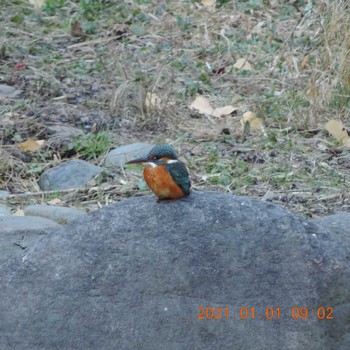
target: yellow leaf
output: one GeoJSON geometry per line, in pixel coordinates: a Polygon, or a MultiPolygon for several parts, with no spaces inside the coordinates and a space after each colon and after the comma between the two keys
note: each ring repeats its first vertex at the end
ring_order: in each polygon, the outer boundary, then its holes
{"type": "Polygon", "coordinates": [[[325,129],[338,141],[342,142],[344,145],[349,146],[350,142],[350,138],[348,133],[343,124],[340,120],[329,120],[325,125],[325,129]]]}
{"type": "Polygon", "coordinates": [[[306,54],[301,64],[301,70],[304,70],[309,61],[311,56],[309,52],[308,54],[306,54]]]}
{"type": "Polygon", "coordinates": [[[206,97],[202,96],[197,96],[195,100],[191,103],[190,108],[190,109],[194,109],[198,111],[203,114],[209,115],[215,117],[220,117],[229,115],[235,112],[238,108],[231,106],[233,105],[228,105],[223,107],[215,108],[215,109],[210,105],[209,101],[206,97]]]}
{"type": "Polygon", "coordinates": [[[43,146],[45,142],[44,140],[40,140],[36,141],[32,139],[28,139],[27,141],[17,144],[18,147],[23,151],[27,151],[34,152],[38,150],[43,146]]]}
{"type": "Polygon", "coordinates": [[[161,99],[157,94],[148,92],[146,94],[145,103],[145,107],[148,109],[160,109],[161,107],[161,99]]]}
{"type": "Polygon", "coordinates": [[[55,154],[53,154],[53,163],[54,165],[58,165],[60,163],[60,159],[59,155],[55,154]]]}
{"type": "Polygon", "coordinates": [[[310,88],[306,93],[307,97],[314,100],[318,96],[319,92],[318,88],[315,86],[311,87],[310,88]]]}
{"type": "Polygon", "coordinates": [[[346,146],[348,148],[350,148],[350,137],[348,138],[342,140],[342,141],[345,147],[346,146]]]}
{"type": "Polygon", "coordinates": [[[17,209],[13,215],[16,216],[25,216],[24,212],[25,211],[21,209],[17,209]]]}
{"type": "Polygon", "coordinates": [[[44,5],[45,1],[46,0],[29,0],[29,3],[33,5],[33,6],[37,8],[41,8],[44,5]]]}
{"type": "Polygon", "coordinates": [[[247,122],[249,122],[250,128],[250,130],[260,130],[264,131],[264,128],[262,119],[257,117],[257,116],[254,112],[250,111],[248,111],[244,113],[241,120],[241,124],[244,128],[247,122]]]}
{"type": "Polygon", "coordinates": [[[257,130],[262,131],[262,132],[266,137],[267,135],[262,119],[257,117],[255,113],[251,111],[246,111],[243,115],[240,122],[243,128],[243,135],[246,136],[250,133],[251,130],[257,130]]]}
{"type": "Polygon", "coordinates": [[[201,0],[202,5],[206,8],[211,11],[214,11],[216,6],[216,0],[201,0]]]}
{"type": "Polygon", "coordinates": [[[251,65],[247,60],[248,59],[243,58],[239,58],[235,63],[233,66],[236,69],[241,70],[245,70],[252,71],[253,69],[251,65]]]}
{"type": "Polygon", "coordinates": [[[61,203],[61,199],[57,198],[55,198],[47,202],[48,204],[52,205],[56,205],[61,203]]]}
{"type": "Polygon", "coordinates": [[[234,107],[230,105],[228,105],[226,106],[214,109],[213,114],[213,116],[218,117],[220,117],[230,115],[236,111],[237,111],[238,108],[234,107]]]}
{"type": "Polygon", "coordinates": [[[194,109],[199,111],[199,113],[211,115],[213,115],[214,110],[213,109],[210,105],[209,101],[206,97],[202,96],[197,96],[195,100],[191,103],[190,108],[190,109],[194,109]]]}

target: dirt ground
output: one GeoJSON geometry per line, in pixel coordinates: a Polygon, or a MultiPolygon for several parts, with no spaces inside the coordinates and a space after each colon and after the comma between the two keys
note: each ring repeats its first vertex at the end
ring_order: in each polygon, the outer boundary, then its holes
{"type": "Polygon", "coordinates": [[[59,197],[61,204],[93,209],[125,197],[149,193],[140,185],[141,173],[134,168],[114,169],[95,181],[91,189],[52,193],[41,192],[36,181],[43,171],[66,160],[80,158],[100,165],[109,149],[135,142],[168,143],[174,146],[189,168],[194,189],[219,191],[271,201],[305,217],[317,217],[340,211],[349,211],[350,150],[324,129],[325,122],[333,119],[342,121],[345,129],[349,128],[350,54],[350,9],[346,2],[330,1],[270,1],[257,0],[235,1],[139,1],[46,0],[42,7],[34,5],[41,1],[0,1],[0,84],[16,88],[15,96],[0,95],[0,189],[12,192],[9,202],[16,211],[29,203],[48,202],[59,197]],[[232,106],[230,112],[220,115],[189,108],[198,95],[205,97],[211,104],[206,109],[232,106]],[[28,141],[43,140],[37,151],[22,144],[28,141]],[[243,127],[242,117],[248,112],[258,118],[243,127]]]}

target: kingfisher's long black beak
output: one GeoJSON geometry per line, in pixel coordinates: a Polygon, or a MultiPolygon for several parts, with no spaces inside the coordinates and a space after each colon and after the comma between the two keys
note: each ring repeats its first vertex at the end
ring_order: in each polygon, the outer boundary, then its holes
{"type": "Polygon", "coordinates": [[[141,157],[143,158],[138,158],[127,162],[126,164],[132,164],[141,163],[145,163],[149,162],[149,159],[146,157],[141,157]]]}

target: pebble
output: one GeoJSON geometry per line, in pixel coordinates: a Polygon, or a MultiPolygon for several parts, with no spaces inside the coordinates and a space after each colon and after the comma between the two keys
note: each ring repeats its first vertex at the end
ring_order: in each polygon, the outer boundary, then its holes
{"type": "Polygon", "coordinates": [[[135,143],[119,147],[109,152],[105,160],[105,166],[122,166],[127,162],[133,159],[145,156],[155,146],[147,143],[135,143]]]}
{"type": "Polygon", "coordinates": [[[4,84],[0,84],[0,96],[7,98],[14,98],[22,93],[22,90],[19,90],[11,86],[4,84]]]}
{"type": "Polygon", "coordinates": [[[5,199],[10,196],[10,193],[8,191],[0,190],[0,199],[5,199]]]}
{"type": "Polygon", "coordinates": [[[36,216],[43,217],[54,221],[58,223],[63,224],[68,222],[81,216],[86,214],[84,211],[73,208],[56,206],[52,206],[45,204],[37,204],[35,205],[31,205],[25,208],[24,211],[25,215],[36,216]]]}
{"type": "Polygon", "coordinates": [[[67,189],[78,188],[82,187],[88,183],[93,178],[104,170],[104,168],[94,165],[82,160],[72,160],[66,162],[47,170],[41,175],[38,181],[41,190],[47,191],[52,190],[62,190],[67,189]]]}

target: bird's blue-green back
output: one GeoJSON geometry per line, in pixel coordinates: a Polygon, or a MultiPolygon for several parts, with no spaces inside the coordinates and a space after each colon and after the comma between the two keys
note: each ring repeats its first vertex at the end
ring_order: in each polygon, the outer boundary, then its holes
{"type": "Polygon", "coordinates": [[[187,196],[190,192],[191,183],[189,177],[188,171],[184,163],[180,161],[178,161],[174,163],[169,163],[166,165],[166,169],[170,174],[175,183],[181,188],[187,196]]]}

